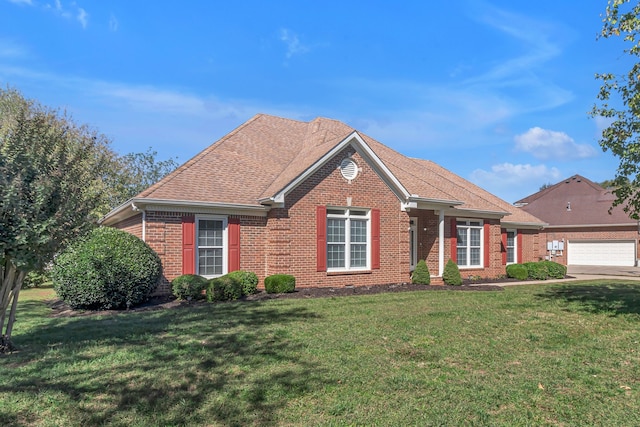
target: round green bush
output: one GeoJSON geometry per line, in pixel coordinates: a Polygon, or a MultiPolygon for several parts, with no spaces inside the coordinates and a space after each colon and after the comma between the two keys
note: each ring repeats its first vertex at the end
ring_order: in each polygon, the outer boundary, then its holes
{"type": "Polygon", "coordinates": [[[159,257],[145,242],[129,233],[109,227],[102,227],[92,230],[88,235],[71,245],[56,257],[51,273],[55,291],[61,299],[74,309],[119,309],[132,307],[145,301],[157,286],[162,274],[162,265],[159,257]]]}
{"type": "Polygon", "coordinates": [[[547,280],[549,276],[548,268],[544,263],[538,262],[528,262],[524,264],[528,271],[528,277],[534,280],[547,280]]]}
{"type": "Polygon", "coordinates": [[[267,293],[289,293],[294,292],[295,288],[295,277],[291,275],[283,274],[275,274],[265,278],[265,289],[267,293]]]}
{"type": "Polygon", "coordinates": [[[542,260],[541,263],[545,265],[548,272],[548,277],[555,279],[563,279],[566,275],[566,266],[549,260],[542,260]]]}
{"type": "Polygon", "coordinates": [[[425,260],[421,259],[417,264],[413,273],[411,277],[411,282],[414,284],[430,285],[430,273],[427,265],[425,260]]]}
{"type": "Polygon", "coordinates": [[[193,274],[185,274],[174,279],[171,284],[173,294],[176,298],[184,300],[196,300],[206,298],[203,294],[207,287],[208,279],[202,276],[193,274]]]}
{"type": "Polygon", "coordinates": [[[529,277],[527,268],[521,264],[509,264],[506,268],[506,273],[509,278],[515,278],[519,280],[525,280],[529,277]]]}
{"type": "Polygon", "coordinates": [[[444,269],[442,277],[445,284],[450,285],[458,286],[462,285],[462,280],[458,266],[453,260],[449,259],[444,269]]]}
{"type": "Polygon", "coordinates": [[[253,294],[257,292],[258,278],[256,274],[252,272],[239,270],[227,274],[230,276],[237,278],[241,282],[243,295],[249,295],[253,294]]]}
{"type": "Polygon", "coordinates": [[[242,295],[242,285],[239,279],[228,274],[226,275],[209,280],[207,288],[207,300],[210,302],[238,300],[242,295]]]}

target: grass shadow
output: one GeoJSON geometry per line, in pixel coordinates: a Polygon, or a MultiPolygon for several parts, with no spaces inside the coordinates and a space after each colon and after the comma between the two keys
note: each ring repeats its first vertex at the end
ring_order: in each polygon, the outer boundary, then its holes
{"type": "MultiPolygon", "coordinates": [[[[24,333],[13,335],[22,352],[4,358],[0,363],[5,367],[0,374],[0,394],[32,396],[45,395],[56,396],[67,420],[76,425],[131,425],[131,419],[154,425],[273,425],[277,423],[275,414],[292,400],[325,385],[324,373],[314,362],[300,358],[301,346],[287,334],[287,327],[302,321],[313,321],[318,315],[304,307],[263,304],[216,304],[203,306],[134,313],[126,313],[103,316],[47,319],[24,333]],[[41,372],[66,372],[63,376],[43,377],[41,372]]],[[[0,416],[0,424],[21,425],[19,419],[29,420],[28,414],[6,413],[0,416]]],[[[22,309],[39,311],[38,304],[26,303],[22,309]]]]}
{"type": "Polygon", "coordinates": [[[581,310],[597,314],[604,313],[614,316],[628,314],[640,314],[640,284],[635,283],[602,283],[592,285],[572,284],[560,285],[547,288],[544,293],[537,294],[538,297],[551,300],[559,300],[569,304],[577,304],[581,310]]]}

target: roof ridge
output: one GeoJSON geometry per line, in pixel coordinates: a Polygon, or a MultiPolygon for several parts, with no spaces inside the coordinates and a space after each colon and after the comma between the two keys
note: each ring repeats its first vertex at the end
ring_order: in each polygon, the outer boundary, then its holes
{"type": "Polygon", "coordinates": [[[160,188],[169,183],[183,173],[187,171],[193,166],[198,163],[201,159],[220,147],[223,143],[238,133],[238,132],[259,119],[270,116],[262,113],[258,113],[251,118],[217,140],[192,157],[172,172],[164,177],[159,181],[144,190],[134,197],[145,197],[160,188]]]}
{"type": "Polygon", "coordinates": [[[583,181],[596,190],[608,191],[598,184],[578,174],[575,174],[567,178],[563,179],[552,185],[548,187],[542,189],[538,191],[515,202],[513,204],[524,203],[530,203],[559,188],[563,184],[570,182],[572,180],[579,180],[583,181]]]}
{"type": "MultiPolygon", "coordinates": [[[[474,183],[452,172],[446,168],[430,160],[422,160],[428,162],[436,167],[446,171],[452,176],[468,183],[476,190],[480,190],[480,192],[476,191],[469,191],[486,202],[492,205],[502,209],[503,207],[493,201],[486,198],[483,194],[487,194],[491,196],[501,202],[511,207],[511,204],[490,192],[486,190],[474,183]]],[[[456,183],[451,178],[447,177],[437,171],[436,173],[440,176],[450,181],[456,183]]],[[[466,184],[464,187],[468,187],[466,184]]]]}
{"type": "MultiPolygon", "coordinates": [[[[268,184],[261,193],[261,197],[270,197],[272,194],[266,195],[264,194],[274,182],[275,182],[283,175],[290,165],[295,164],[309,152],[315,148],[319,148],[324,145],[337,138],[341,138],[339,134],[332,132],[330,128],[322,128],[322,122],[329,121],[343,125],[349,128],[353,132],[353,128],[341,121],[333,119],[329,119],[321,117],[317,117],[308,122],[300,122],[306,124],[305,135],[303,141],[302,147],[280,172],[271,183],[268,184]],[[310,144],[312,135],[317,132],[312,132],[313,127],[317,124],[319,125],[318,131],[323,131],[323,141],[321,144],[315,145],[310,144]],[[333,137],[331,138],[326,138],[330,133],[333,137]]],[[[342,138],[328,150],[324,151],[323,155],[327,153],[340,142],[345,138],[342,138]]],[[[314,164],[324,156],[320,156],[312,162],[310,166],[314,164]]],[[[284,188],[298,177],[296,176],[281,188],[284,188]]]]}

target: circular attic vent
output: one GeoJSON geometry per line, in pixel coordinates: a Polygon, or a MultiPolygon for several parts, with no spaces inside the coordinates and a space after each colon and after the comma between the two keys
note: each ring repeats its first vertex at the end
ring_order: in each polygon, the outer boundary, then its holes
{"type": "Polygon", "coordinates": [[[358,168],[355,162],[351,158],[347,158],[342,161],[340,165],[340,169],[342,176],[346,179],[350,181],[356,178],[358,172],[358,168]]]}

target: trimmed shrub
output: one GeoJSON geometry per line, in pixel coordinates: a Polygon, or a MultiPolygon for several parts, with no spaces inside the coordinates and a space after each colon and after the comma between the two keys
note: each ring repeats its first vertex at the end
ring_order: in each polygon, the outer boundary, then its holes
{"type": "Polygon", "coordinates": [[[146,301],[159,282],[162,272],[162,265],[159,257],[145,242],[133,235],[123,231],[108,227],[101,227],[93,230],[86,236],[68,247],[56,257],[51,273],[55,291],[61,299],[75,309],[117,309],[128,308],[146,301]]]}
{"type": "Polygon", "coordinates": [[[529,276],[528,270],[524,265],[520,264],[509,264],[506,268],[506,273],[509,278],[515,278],[519,280],[526,280],[529,276]]]}
{"type": "Polygon", "coordinates": [[[547,267],[544,263],[540,262],[529,262],[522,264],[527,268],[528,272],[528,278],[535,280],[544,280],[548,279],[549,273],[547,267]]]}
{"type": "Polygon", "coordinates": [[[564,265],[548,260],[539,261],[546,266],[548,273],[548,278],[559,279],[563,279],[566,275],[567,268],[564,265]]]}
{"type": "Polygon", "coordinates": [[[27,273],[23,281],[22,288],[37,288],[46,284],[50,284],[51,281],[50,272],[48,269],[41,269],[43,270],[31,271],[27,273]]]}
{"type": "Polygon", "coordinates": [[[430,285],[430,273],[427,265],[425,260],[421,259],[417,264],[413,273],[411,277],[411,282],[414,284],[430,285]]]}
{"type": "Polygon", "coordinates": [[[453,260],[449,259],[444,269],[442,277],[445,284],[448,285],[452,285],[457,286],[462,285],[462,280],[458,266],[453,260]]]}
{"type": "Polygon", "coordinates": [[[230,273],[227,275],[237,278],[241,282],[242,290],[242,295],[249,295],[253,294],[257,292],[258,278],[256,274],[248,271],[239,270],[230,273]]]}
{"type": "Polygon", "coordinates": [[[295,277],[291,275],[283,274],[275,274],[265,278],[265,288],[267,293],[292,293],[295,289],[295,277]]]}
{"type": "Polygon", "coordinates": [[[209,280],[207,288],[207,300],[210,302],[238,300],[242,295],[242,285],[239,279],[228,274],[226,275],[209,280]]]}
{"type": "Polygon", "coordinates": [[[174,279],[171,284],[173,294],[176,298],[184,300],[193,300],[204,299],[203,291],[205,291],[209,280],[202,276],[193,274],[185,274],[174,279]]]}

